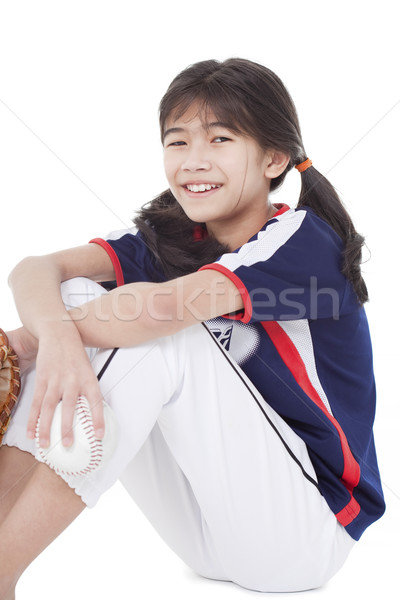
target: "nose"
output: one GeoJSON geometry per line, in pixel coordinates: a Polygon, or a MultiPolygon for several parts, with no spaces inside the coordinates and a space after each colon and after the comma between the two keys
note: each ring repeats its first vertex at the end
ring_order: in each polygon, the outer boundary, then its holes
{"type": "Polygon", "coordinates": [[[181,165],[181,169],[188,172],[205,171],[211,169],[211,162],[207,155],[205,146],[203,145],[192,144],[188,147],[181,165]]]}

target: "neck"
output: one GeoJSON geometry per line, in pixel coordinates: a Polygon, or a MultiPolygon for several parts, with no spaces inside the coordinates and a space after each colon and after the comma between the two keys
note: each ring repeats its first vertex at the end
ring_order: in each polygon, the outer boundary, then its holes
{"type": "Polygon", "coordinates": [[[229,226],[225,223],[214,222],[206,224],[208,233],[222,244],[226,245],[232,251],[242,246],[263,227],[266,222],[273,217],[277,210],[272,204],[268,202],[265,207],[265,211],[260,211],[257,215],[247,219],[241,219],[229,224],[229,226]]]}

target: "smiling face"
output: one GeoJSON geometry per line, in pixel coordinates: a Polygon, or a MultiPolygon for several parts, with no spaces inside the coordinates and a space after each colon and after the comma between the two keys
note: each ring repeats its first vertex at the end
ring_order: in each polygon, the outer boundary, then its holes
{"type": "Polygon", "coordinates": [[[173,116],[167,120],[164,135],[164,167],[171,191],[189,218],[196,222],[205,222],[209,233],[220,241],[237,248],[235,240],[243,238],[243,242],[256,233],[271,215],[271,207],[268,202],[270,180],[266,175],[273,153],[262,150],[254,140],[234,132],[226,124],[218,122],[213,113],[208,113],[207,119],[201,119],[196,106],[192,108],[175,120],[173,116]]]}

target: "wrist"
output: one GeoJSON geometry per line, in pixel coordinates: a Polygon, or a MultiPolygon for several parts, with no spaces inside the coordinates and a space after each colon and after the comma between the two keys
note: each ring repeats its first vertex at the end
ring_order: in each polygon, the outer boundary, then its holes
{"type": "Polygon", "coordinates": [[[46,339],[50,338],[54,339],[54,337],[58,338],[73,337],[79,337],[79,333],[68,313],[60,319],[46,319],[36,324],[35,330],[35,334],[40,342],[46,339]]]}

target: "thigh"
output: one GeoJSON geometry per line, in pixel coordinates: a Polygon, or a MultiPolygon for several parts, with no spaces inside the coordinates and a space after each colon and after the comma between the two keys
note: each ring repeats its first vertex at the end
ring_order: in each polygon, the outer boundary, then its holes
{"type": "MultiPolygon", "coordinates": [[[[94,371],[100,379],[100,388],[105,400],[113,408],[119,427],[118,444],[111,458],[100,470],[82,476],[60,475],[81,498],[88,507],[93,507],[104,492],[112,486],[139,450],[151,432],[163,407],[175,394],[179,386],[178,377],[182,376],[181,370],[177,368],[176,345],[171,338],[163,338],[136,347],[119,349],[114,355],[113,349],[86,348],[94,371]]],[[[3,440],[3,444],[26,452],[41,461],[35,441],[27,438],[26,433],[28,419],[34,392],[36,371],[34,367],[23,375],[20,397],[9,426],[3,440]]],[[[67,308],[77,306],[107,292],[101,286],[85,278],[77,278],[64,282],[61,287],[63,301],[67,308]]]]}
{"type": "Polygon", "coordinates": [[[172,550],[190,567],[199,574],[209,578],[221,580],[227,579],[220,563],[205,519],[188,480],[172,454],[157,423],[137,454],[121,475],[120,480],[126,490],[157,532],[172,550]]]}
{"type": "MultiPolygon", "coordinates": [[[[175,384],[167,364],[173,364],[173,359],[165,360],[169,355],[173,354],[169,340],[140,345],[139,347],[119,349],[115,355],[111,349],[89,350],[92,367],[97,375],[103,372],[100,382],[100,388],[104,398],[114,412],[118,425],[118,438],[115,450],[103,467],[96,471],[81,475],[59,474],[77,493],[88,507],[93,507],[99,499],[116,481],[147,439],[155,424],[164,404],[172,397],[175,384]],[[154,377],[155,368],[158,376],[154,377]]],[[[22,377],[21,394],[7,431],[3,439],[3,445],[17,448],[34,456],[36,460],[42,462],[35,440],[28,439],[26,433],[28,420],[35,384],[35,369],[33,368],[22,377]]]]}
{"type": "MultiPolygon", "coordinates": [[[[60,475],[82,498],[88,507],[94,506],[100,497],[117,479],[126,466],[135,455],[153,428],[162,406],[172,394],[173,381],[165,358],[170,353],[171,343],[167,338],[159,342],[152,342],[133,348],[119,349],[114,357],[113,349],[102,349],[90,348],[86,349],[94,371],[99,377],[102,372],[100,387],[104,397],[114,410],[119,424],[119,432],[117,448],[109,461],[98,471],[82,476],[60,475]],[[154,377],[154,368],[157,368],[158,378],[154,377]]],[[[23,451],[41,461],[35,441],[27,438],[26,431],[35,385],[36,371],[34,366],[22,376],[20,396],[8,429],[3,439],[3,444],[23,451]]],[[[61,287],[63,301],[67,308],[77,306],[106,292],[101,286],[85,278],[77,278],[64,282],[61,287]]]]}
{"type": "Polygon", "coordinates": [[[245,587],[261,591],[296,591],[321,586],[341,567],[354,542],[336,519],[318,490],[315,473],[304,443],[261,397],[240,369],[202,327],[195,327],[177,336],[179,365],[184,374],[178,392],[163,408],[157,420],[157,438],[147,445],[125,472],[122,481],[167,542],[187,563],[204,575],[233,581],[245,587]]]}

